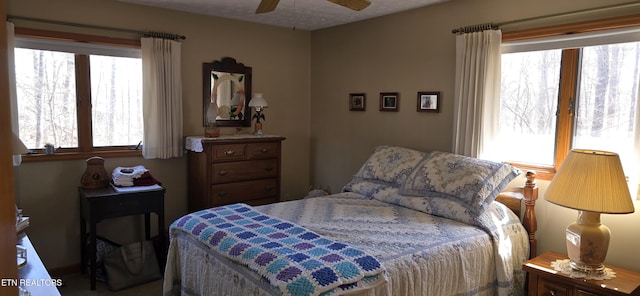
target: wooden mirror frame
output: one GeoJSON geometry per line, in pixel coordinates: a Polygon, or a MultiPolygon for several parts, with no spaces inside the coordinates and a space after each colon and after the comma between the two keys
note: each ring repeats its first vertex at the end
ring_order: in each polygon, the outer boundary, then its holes
{"type": "Polygon", "coordinates": [[[214,71],[240,74],[244,74],[244,87],[245,97],[243,109],[244,111],[244,115],[243,119],[236,120],[226,119],[215,119],[216,126],[225,127],[247,127],[251,126],[251,111],[249,106],[249,102],[252,97],[252,68],[238,62],[233,58],[229,57],[225,57],[220,60],[213,61],[212,63],[203,63],[203,115],[203,125],[204,127],[208,126],[207,115],[207,111],[211,104],[211,96],[212,84],[211,73],[214,71]]]}

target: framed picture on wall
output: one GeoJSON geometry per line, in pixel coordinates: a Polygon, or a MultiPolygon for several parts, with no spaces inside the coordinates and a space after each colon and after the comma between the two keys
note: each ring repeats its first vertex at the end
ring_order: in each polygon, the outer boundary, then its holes
{"type": "Polygon", "coordinates": [[[350,94],[349,95],[349,110],[352,111],[365,111],[366,94],[362,93],[352,93],[350,94]]]}
{"type": "Polygon", "coordinates": [[[380,105],[379,110],[382,111],[398,111],[399,105],[399,94],[396,92],[381,92],[380,95],[380,105]]]}
{"type": "Polygon", "coordinates": [[[440,92],[418,92],[417,97],[417,112],[432,112],[439,113],[439,103],[440,92]]]}

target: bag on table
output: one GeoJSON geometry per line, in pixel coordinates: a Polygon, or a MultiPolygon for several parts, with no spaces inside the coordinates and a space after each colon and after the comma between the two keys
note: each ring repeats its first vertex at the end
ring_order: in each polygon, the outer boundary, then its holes
{"type": "Polygon", "coordinates": [[[111,251],[104,256],[103,261],[107,274],[107,282],[110,289],[116,291],[162,278],[152,241],[142,241],[123,246],[111,251]]]}

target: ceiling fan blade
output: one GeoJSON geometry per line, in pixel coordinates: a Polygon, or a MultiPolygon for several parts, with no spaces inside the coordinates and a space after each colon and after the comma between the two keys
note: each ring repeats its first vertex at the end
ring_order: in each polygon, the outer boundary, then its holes
{"type": "Polygon", "coordinates": [[[362,10],[367,7],[371,4],[370,1],[364,0],[327,0],[334,3],[348,8],[353,10],[358,11],[362,10]]]}
{"type": "Polygon", "coordinates": [[[261,0],[261,1],[255,12],[257,14],[272,12],[277,6],[279,2],[279,0],[261,0]]]}

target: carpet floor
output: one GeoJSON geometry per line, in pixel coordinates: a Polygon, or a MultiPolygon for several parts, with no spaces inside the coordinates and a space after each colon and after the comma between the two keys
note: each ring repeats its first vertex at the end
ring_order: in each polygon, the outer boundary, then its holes
{"type": "Polygon", "coordinates": [[[119,296],[131,296],[162,295],[162,280],[154,281],[137,286],[114,292],[110,291],[109,288],[105,282],[97,281],[96,284],[96,290],[90,290],[90,282],[88,274],[79,274],[72,274],[61,276],[62,281],[62,285],[59,289],[60,294],[63,296],[104,296],[108,295],[119,296]]]}

